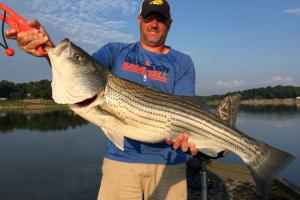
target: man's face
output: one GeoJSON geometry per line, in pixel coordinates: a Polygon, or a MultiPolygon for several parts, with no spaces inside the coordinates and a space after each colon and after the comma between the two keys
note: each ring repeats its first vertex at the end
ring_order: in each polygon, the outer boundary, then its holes
{"type": "Polygon", "coordinates": [[[140,17],[139,15],[138,20],[140,27],[140,36],[141,42],[149,46],[154,47],[159,46],[164,44],[167,36],[167,34],[170,28],[172,21],[170,20],[165,19],[161,14],[157,13],[153,13],[144,18],[140,17]]]}

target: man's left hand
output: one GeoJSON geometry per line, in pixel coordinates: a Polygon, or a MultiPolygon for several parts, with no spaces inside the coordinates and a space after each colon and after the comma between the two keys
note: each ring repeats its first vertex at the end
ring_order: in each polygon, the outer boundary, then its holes
{"type": "Polygon", "coordinates": [[[177,137],[172,139],[173,138],[167,138],[166,141],[167,144],[172,145],[175,150],[181,147],[182,151],[184,152],[191,151],[189,152],[193,155],[196,155],[198,151],[197,150],[194,143],[188,143],[189,133],[183,132],[185,133],[180,133],[177,137]]]}

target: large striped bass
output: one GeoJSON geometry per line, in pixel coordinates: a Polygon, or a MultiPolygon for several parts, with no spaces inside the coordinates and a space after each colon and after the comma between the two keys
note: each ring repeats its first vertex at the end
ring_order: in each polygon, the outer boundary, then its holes
{"type": "Polygon", "coordinates": [[[168,137],[176,137],[179,133],[186,132],[190,133],[190,142],[193,142],[200,151],[204,151],[213,156],[217,149],[224,149],[232,152],[239,156],[246,164],[251,172],[256,183],[261,192],[266,195],[278,173],[294,159],[292,155],[248,136],[235,127],[236,109],[238,104],[239,96],[235,95],[224,99],[218,108],[216,113],[212,113],[205,107],[197,104],[189,98],[166,94],[120,78],[114,75],[84,51],[72,43],[67,38],[54,48],[48,48],[47,50],[52,66],[52,93],[54,101],[60,104],[66,104],[77,114],[100,127],[109,139],[115,143],[119,148],[123,150],[123,141],[125,137],[144,142],[153,143],[164,141],[168,137]],[[210,153],[208,149],[213,149],[210,153]]]}

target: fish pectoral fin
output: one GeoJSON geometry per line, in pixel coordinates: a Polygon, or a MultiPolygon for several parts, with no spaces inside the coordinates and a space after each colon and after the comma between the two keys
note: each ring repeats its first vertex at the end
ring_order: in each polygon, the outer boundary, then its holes
{"type": "MultiPolygon", "coordinates": [[[[102,129],[104,134],[108,137],[108,139],[114,143],[120,150],[124,151],[124,136],[121,131],[125,129],[126,128],[126,124],[120,119],[115,116],[111,113],[107,111],[102,109],[99,105],[100,104],[96,104],[96,106],[94,106],[87,108],[83,106],[73,105],[69,105],[70,109],[74,111],[77,114],[88,121],[91,122],[96,125],[102,129]]],[[[100,103],[104,103],[101,100],[100,98],[100,103]]]]}
{"type": "Polygon", "coordinates": [[[222,148],[216,147],[207,148],[201,147],[202,148],[197,148],[197,150],[204,154],[205,154],[211,157],[219,157],[219,153],[223,152],[221,151],[226,151],[222,148]]]}
{"type": "Polygon", "coordinates": [[[111,142],[112,142],[122,151],[124,151],[124,136],[115,132],[113,133],[104,128],[101,128],[102,130],[111,142]]]}

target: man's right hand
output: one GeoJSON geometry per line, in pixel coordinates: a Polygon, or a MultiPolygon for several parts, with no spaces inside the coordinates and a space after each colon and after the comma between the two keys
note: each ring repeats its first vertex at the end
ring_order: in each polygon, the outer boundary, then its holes
{"type": "Polygon", "coordinates": [[[27,31],[17,33],[17,31],[16,30],[11,28],[11,29],[6,30],[5,35],[8,39],[13,39],[17,41],[19,47],[24,51],[35,56],[42,57],[40,56],[45,56],[36,50],[38,46],[42,45],[48,41],[49,39],[47,32],[45,30],[36,19],[31,19],[33,20],[28,21],[28,24],[34,28],[34,29],[27,31]]]}

